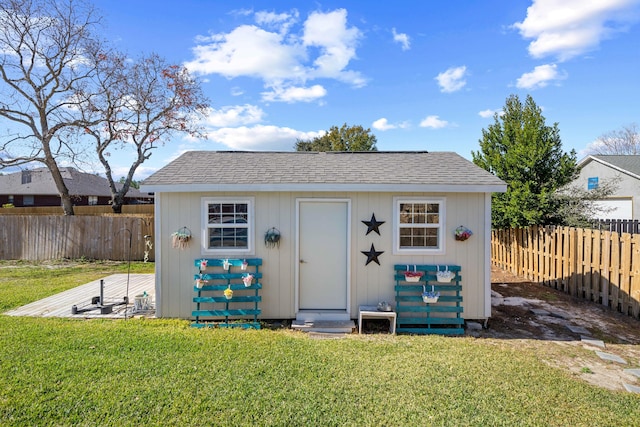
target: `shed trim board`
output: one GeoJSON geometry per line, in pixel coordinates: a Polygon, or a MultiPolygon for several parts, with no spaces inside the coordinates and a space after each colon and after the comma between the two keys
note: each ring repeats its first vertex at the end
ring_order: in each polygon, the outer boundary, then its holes
{"type": "MultiPolygon", "coordinates": [[[[491,303],[491,251],[490,248],[484,251],[484,255],[483,259],[484,265],[484,313],[486,313],[487,317],[490,317],[492,308],[491,303]]],[[[491,220],[492,204],[492,196],[490,193],[486,193],[484,199],[485,215],[484,222],[484,236],[485,242],[491,242],[491,236],[492,224],[491,220]]]]}
{"type": "Polygon", "coordinates": [[[329,183],[297,184],[286,183],[284,184],[152,184],[142,185],[143,191],[151,193],[167,192],[171,193],[180,192],[338,192],[432,192],[455,193],[500,192],[506,191],[506,185],[490,185],[484,184],[480,185],[468,184],[463,185],[455,184],[349,184],[329,183]]]}
{"type": "Polygon", "coordinates": [[[156,283],[155,284],[156,306],[156,317],[163,317],[162,302],[163,301],[162,294],[162,279],[163,279],[161,266],[162,252],[163,245],[161,243],[160,237],[162,228],[161,221],[158,220],[161,214],[161,201],[159,197],[155,197],[154,200],[154,216],[156,219],[154,222],[154,232],[155,236],[154,238],[156,262],[154,267],[156,283]]]}
{"type": "MultiPolygon", "coordinates": [[[[350,300],[351,288],[350,284],[351,270],[351,198],[296,198],[296,205],[295,270],[295,312],[298,320],[304,320],[304,311],[323,313],[334,312],[336,319],[350,317],[350,300]],[[305,205],[309,208],[316,204],[321,212],[327,216],[324,220],[333,221],[332,224],[344,214],[344,222],[338,226],[334,234],[328,224],[317,224],[322,234],[330,233],[326,238],[340,238],[339,234],[344,234],[344,241],[335,243],[330,249],[342,251],[342,256],[340,253],[332,254],[331,261],[319,266],[310,265],[309,261],[301,258],[301,251],[314,249],[304,246],[309,243],[303,241],[304,232],[310,234],[308,227],[314,225],[304,220],[303,215],[312,213],[305,209],[305,205]],[[327,289],[342,293],[334,298],[329,295],[323,296],[313,291],[327,289]],[[315,268],[321,270],[316,274],[303,272],[304,268],[309,269],[315,268]],[[333,212],[324,208],[332,204],[340,209],[333,212]],[[323,279],[329,278],[333,275],[334,282],[322,283],[323,279]],[[336,305],[328,303],[327,298],[334,300],[336,305]],[[311,304],[310,299],[316,300],[311,304]]],[[[320,252],[327,253],[327,248],[316,248],[320,252]]],[[[311,237],[316,243],[321,239],[311,237]]]]}

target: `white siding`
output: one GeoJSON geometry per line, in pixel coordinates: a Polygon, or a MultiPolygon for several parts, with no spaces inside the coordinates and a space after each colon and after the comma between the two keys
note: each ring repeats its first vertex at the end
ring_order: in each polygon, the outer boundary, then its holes
{"type": "Polygon", "coordinates": [[[262,315],[262,319],[287,319],[295,317],[295,216],[297,198],[349,198],[352,202],[351,245],[351,312],[354,317],[360,304],[375,304],[380,301],[394,301],[393,264],[456,264],[462,266],[462,276],[464,317],[468,319],[483,319],[490,316],[485,303],[489,287],[485,251],[489,249],[485,231],[485,193],[479,193],[322,193],[265,192],[261,193],[157,193],[158,211],[156,216],[157,230],[156,244],[160,254],[157,263],[157,295],[160,300],[160,316],[190,318],[193,308],[193,275],[197,272],[193,261],[201,256],[201,198],[215,196],[255,196],[255,221],[256,257],[263,259],[262,315]],[[442,255],[418,256],[392,255],[393,196],[429,196],[446,198],[446,253],[442,255]],[[192,232],[193,240],[189,248],[182,251],[171,247],[171,233],[186,225],[192,232]],[[279,248],[266,248],[263,242],[264,233],[272,227],[278,228],[282,235],[279,248]],[[373,242],[377,251],[385,251],[380,257],[381,267],[374,263],[365,266],[366,258],[360,251],[369,249],[373,242]],[[378,221],[386,221],[380,228],[381,235],[373,232],[366,235],[367,227],[361,220],[369,220],[374,212],[378,221]],[[463,224],[475,233],[469,240],[462,242],[454,240],[454,229],[463,224]]]}

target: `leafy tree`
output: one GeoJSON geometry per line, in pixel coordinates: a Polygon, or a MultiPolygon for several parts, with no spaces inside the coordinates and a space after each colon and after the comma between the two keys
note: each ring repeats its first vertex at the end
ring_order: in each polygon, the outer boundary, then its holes
{"type": "Polygon", "coordinates": [[[364,129],[361,125],[349,126],[345,123],[339,128],[333,125],[326,134],[309,140],[297,140],[295,146],[296,151],[377,151],[376,145],[377,141],[376,136],[372,134],[370,128],[364,129]]]}
{"type": "Polygon", "coordinates": [[[602,135],[593,143],[589,145],[588,150],[590,154],[609,155],[640,155],[640,130],[637,123],[624,126],[618,130],[608,132],[602,135]]]}
{"type": "Polygon", "coordinates": [[[16,131],[0,138],[0,168],[41,163],[49,169],[61,198],[62,206],[66,215],[73,215],[73,204],[59,169],[59,163],[75,163],[83,150],[79,150],[69,132],[78,124],[77,106],[83,101],[78,95],[81,90],[96,73],[95,64],[88,64],[83,55],[89,43],[98,44],[92,33],[99,20],[91,6],[80,0],[0,0],[0,117],[9,121],[16,131]]]}
{"type": "Polygon", "coordinates": [[[208,105],[198,82],[191,77],[186,68],[168,63],[156,54],[145,55],[133,61],[119,53],[96,50],[88,57],[94,62],[98,72],[95,81],[96,87],[89,88],[93,93],[82,94],[85,101],[78,106],[85,124],[83,132],[92,139],[98,158],[102,164],[112,193],[112,210],[120,214],[126,193],[133,184],[133,177],[138,167],[151,156],[154,150],[176,133],[185,133],[203,138],[197,121],[206,113],[208,105]],[[123,185],[118,189],[114,180],[109,157],[114,150],[125,150],[132,153],[132,162],[126,176],[120,181],[123,185]]]}
{"type": "Polygon", "coordinates": [[[497,228],[526,226],[538,224],[551,224],[561,222],[557,214],[560,202],[554,195],[557,190],[568,184],[577,176],[576,152],[563,153],[557,122],[552,126],[547,126],[539,108],[530,95],[523,104],[516,95],[511,95],[506,101],[502,115],[496,114],[492,125],[482,131],[480,143],[480,151],[472,153],[474,163],[507,182],[508,188],[506,193],[493,194],[492,219],[493,226],[497,228]]]}

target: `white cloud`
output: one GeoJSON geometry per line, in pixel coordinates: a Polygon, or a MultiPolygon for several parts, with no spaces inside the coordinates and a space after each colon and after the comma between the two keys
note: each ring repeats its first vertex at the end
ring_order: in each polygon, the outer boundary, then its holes
{"type": "Polygon", "coordinates": [[[638,0],[533,0],[533,4],[527,9],[527,16],[523,21],[513,24],[514,28],[518,29],[522,37],[526,39],[533,39],[528,48],[529,54],[535,58],[542,58],[548,56],[555,56],[561,62],[596,48],[602,40],[611,37],[615,32],[625,31],[632,18],[637,18],[637,14],[631,12],[638,4],[638,0]]]}
{"type": "Polygon", "coordinates": [[[555,64],[546,64],[544,65],[536,66],[532,72],[525,73],[516,81],[516,87],[523,89],[538,89],[547,86],[550,82],[562,80],[566,78],[566,73],[558,74],[557,65],[555,64]]]}
{"type": "Polygon", "coordinates": [[[313,77],[326,77],[335,78],[352,84],[356,86],[362,86],[365,82],[358,72],[342,72],[351,60],[356,57],[356,45],[363,34],[355,27],[347,28],[347,10],[339,9],[329,13],[313,12],[304,23],[304,32],[302,40],[305,47],[320,47],[321,54],[314,61],[315,68],[308,73],[313,77]]]}
{"type": "Polygon", "coordinates": [[[457,91],[461,89],[466,85],[466,81],[464,78],[466,74],[466,66],[459,66],[461,67],[450,68],[443,72],[437,75],[435,79],[437,80],[440,87],[441,92],[448,93],[457,91]]]}
{"type": "Polygon", "coordinates": [[[483,118],[489,118],[493,117],[496,113],[500,116],[502,116],[504,115],[504,111],[500,110],[494,110],[488,109],[486,110],[480,111],[478,114],[483,118]]]}
{"type": "Polygon", "coordinates": [[[393,40],[396,42],[400,43],[402,47],[402,50],[405,51],[410,49],[410,40],[408,35],[404,33],[397,33],[395,28],[392,29],[393,36],[393,40]]]}
{"type": "Polygon", "coordinates": [[[372,127],[377,130],[383,131],[400,128],[400,129],[404,129],[409,127],[409,122],[406,121],[397,123],[389,123],[386,118],[380,118],[372,123],[372,127]]]}
{"type": "MultiPolygon", "coordinates": [[[[300,27],[297,10],[290,13],[255,12],[256,25],[241,25],[227,33],[220,33],[198,37],[196,46],[192,48],[194,59],[184,64],[191,72],[201,75],[218,74],[230,79],[242,76],[257,78],[263,80],[265,88],[270,89],[275,99],[277,92],[274,87],[289,88],[304,87],[308,81],[320,78],[336,79],[356,87],[364,86],[367,80],[360,72],[346,69],[352,59],[356,58],[356,48],[362,35],[358,27],[348,26],[346,9],[338,9],[327,13],[312,12],[300,27]]],[[[318,96],[320,85],[314,85],[312,91],[299,99],[307,102],[309,95],[318,96]]]]}
{"type": "Polygon", "coordinates": [[[210,108],[204,121],[204,126],[223,127],[234,126],[252,124],[261,122],[263,119],[264,111],[259,107],[253,105],[245,104],[246,105],[229,106],[225,106],[219,109],[210,108]]]}
{"type": "Polygon", "coordinates": [[[430,115],[420,122],[420,127],[432,128],[433,129],[438,129],[446,127],[449,125],[449,122],[440,119],[439,116],[435,115],[430,115]]]}
{"type": "Polygon", "coordinates": [[[381,118],[373,122],[372,127],[377,130],[382,131],[390,130],[396,128],[396,126],[387,122],[389,121],[385,118],[381,118]]]}
{"type": "Polygon", "coordinates": [[[325,131],[311,132],[304,132],[286,127],[258,125],[249,127],[224,128],[213,130],[206,134],[209,140],[223,144],[233,150],[264,150],[269,151],[273,150],[288,151],[293,150],[297,139],[311,139],[322,135],[325,131]]]}
{"type": "Polygon", "coordinates": [[[305,51],[298,45],[284,43],[284,35],[266,31],[253,25],[242,25],[227,34],[216,34],[207,38],[207,44],[201,44],[193,48],[195,59],[184,64],[191,72],[202,75],[219,74],[229,78],[244,76],[260,78],[269,82],[287,79],[298,79],[304,77],[304,71],[301,67],[299,60],[304,57],[305,51]]]}
{"type": "Polygon", "coordinates": [[[277,102],[286,102],[290,103],[297,102],[311,102],[325,96],[327,92],[323,86],[319,85],[315,85],[311,87],[286,87],[288,88],[276,87],[272,88],[271,91],[262,93],[263,100],[277,102]]]}

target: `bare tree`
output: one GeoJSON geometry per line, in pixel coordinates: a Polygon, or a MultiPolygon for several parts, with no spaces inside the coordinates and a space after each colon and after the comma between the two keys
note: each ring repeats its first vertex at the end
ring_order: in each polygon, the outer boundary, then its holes
{"type": "Polygon", "coordinates": [[[97,68],[96,87],[80,97],[86,101],[79,105],[84,122],[84,133],[92,138],[97,155],[105,170],[112,194],[112,207],[115,213],[121,213],[124,198],[132,183],[137,168],[152,155],[154,149],[168,141],[171,136],[177,133],[185,133],[194,136],[203,137],[199,123],[208,108],[208,104],[197,81],[191,77],[186,68],[168,63],[155,53],[132,60],[119,53],[96,50],[91,57],[97,68]],[[110,155],[115,149],[131,152],[133,160],[126,176],[120,181],[114,180],[112,167],[109,162],[110,155]],[[117,183],[123,184],[118,189],[117,183]]]}
{"type": "Polygon", "coordinates": [[[640,131],[636,123],[624,126],[621,129],[608,132],[602,135],[588,147],[589,154],[612,155],[640,155],[640,131]]]}
{"type": "Polygon", "coordinates": [[[84,88],[95,74],[95,64],[86,61],[85,51],[88,43],[97,43],[92,32],[99,22],[99,18],[90,5],[81,0],[0,0],[0,116],[10,122],[10,131],[0,138],[0,168],[14,166],[42,163],[49,169],[59,192],[65,215],[73,215],[73,205],[58,166],[64,162],[73,164],[82,153],[72,136],[73,128],[79,124],[77,107],[83,101],[79,95],[86,92],[84,88]]]}

